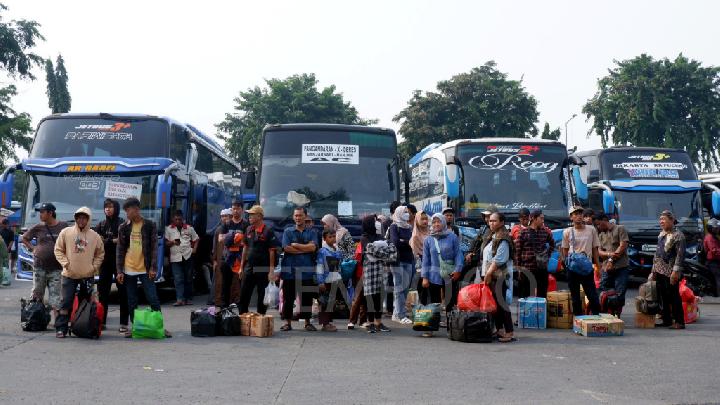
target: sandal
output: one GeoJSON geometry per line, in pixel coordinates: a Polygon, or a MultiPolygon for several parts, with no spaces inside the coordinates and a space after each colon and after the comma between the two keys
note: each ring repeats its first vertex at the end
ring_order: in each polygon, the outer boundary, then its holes
{"type": "Polygon", "coordinates": [[[285,332],[293,330],[290,324],[285,324],[279,328],[279,330],[285,332]]]}
{"type": "Polygon", "coordinates": [[[130,331],[126,331],[124,337],[127,338],[132,338],[132,332],[130,331]]]}
{"type": "Polygon", "coordinates": [[[118,330],[119,333],[127,333],[128,331],[128,327],[124,325],[121,325],[118,330]]]}
{"type": "Polygon", "coordinates": [[[674,323],[670,326],[670,329],[674,329],[678,330],[685,329],[685,325],[684,324],[674,323]]]}
{"type": "Polygon", "coordinates": [[[164,330],[164,334],[165,338],[172,338],[172,334],[167,330],[164,330]]]}
{"type": "Polygon", "coordinates": [[[317,328],[313,325],[310,323],[306,323],[305,328],[305,330],[310,332],[317,331],[317,328]]]}
{"type": "Polygon", "coordinates": [[[56,338],[65,338],[66,336],[66,332],[59,330],[57,331],[56,332],[56,338]]]}
{"type": "Polygon", "coordinates": [[[506,343],[515,342],[518,340],[513,336],[501,336],[503,337],[499,337],[498,340],[501,343],[506,343]]]}

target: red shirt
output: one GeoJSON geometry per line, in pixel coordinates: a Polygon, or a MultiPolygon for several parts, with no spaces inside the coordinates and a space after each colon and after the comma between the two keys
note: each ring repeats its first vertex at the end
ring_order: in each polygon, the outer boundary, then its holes
{"type": "Polygon", "coordinates": [[[711,234],[707,234],[704,239],[703,245],[706,252],[706,260],[720,260],[720,242],[715,236],[711,234]]]}

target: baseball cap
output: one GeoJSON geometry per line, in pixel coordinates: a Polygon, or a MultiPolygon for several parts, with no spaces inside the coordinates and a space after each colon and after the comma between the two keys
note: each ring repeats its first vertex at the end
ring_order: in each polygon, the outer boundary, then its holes
{"type": "Polygon", "coordinates": [[[232,210],[228,208],[222,210],[221,211],[220,215],[223,216],[227,216],[232,215],[232,210]]]}
{"type": "Polygon", "coordinates": [[[580,206],[574,206],[569,209],[569,215],[571,215],[579,211],[582,212],[584,212],[584,208],[580,206]]]}
{"type": "Polygon", "coordinates": [[[53,212],[56,211],[56,207],[52,203],[48,202],[42,202],[44,203],[39,203],[34,206],[35,211],[49,211],[53,212]]]}
{"type": "Polygon", "coordinates": [[[263,208],[259,205],[254,205],[248,210],[247,211],[248,214],[258,214],[262,216],[264,216],[264,212],[263,208]]]}

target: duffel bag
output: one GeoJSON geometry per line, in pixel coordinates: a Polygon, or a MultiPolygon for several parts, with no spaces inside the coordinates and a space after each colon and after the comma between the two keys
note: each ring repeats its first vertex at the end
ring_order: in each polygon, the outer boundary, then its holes
{"type": "Polygon", "coordinates": [[[440,323],[440,303],[433,303],[426,305],[418,305],[413,308],[413,330],[418,331],[438,331],[440,323]]]}
{"type": "Polygon", "coordinates": [[[492,314],[485,312],[471,312],[454,310],[449,314],[448,325],[448,336],[451,340],[464,342],[477,343],[488,343],[492,342],[493,324],[492,314]]]}
{"type": "Polygon", "coordinates": [[[191,311],[191,335],[195,337],[213,337],[217,335],[217,319],[216,315],[211,313],[206,309],[191,311]]]}

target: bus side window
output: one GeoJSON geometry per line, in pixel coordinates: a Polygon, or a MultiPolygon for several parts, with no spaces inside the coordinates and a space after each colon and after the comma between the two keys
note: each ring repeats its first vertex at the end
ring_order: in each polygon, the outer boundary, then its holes
{"type": "Polygon", "coordinates": [[[189,139],[188,135],[184,128],[177,125],[172,125],[171,129],[170,138],[170,158],[174,160],[183,164],[185,163],[186,155],[187,144],[189,139]]]}
{"type": "Polygon", "coordinates": [[[429,196],[438,196],[444,194],[444,164],[438,160],[434,158],[430,159],[429,176],[429,196]]]}

